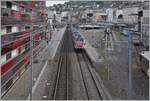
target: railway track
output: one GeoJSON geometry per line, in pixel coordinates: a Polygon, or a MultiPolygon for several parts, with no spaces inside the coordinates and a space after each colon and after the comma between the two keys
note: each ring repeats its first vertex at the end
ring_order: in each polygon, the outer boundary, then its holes
{"type": "MultiPolygon", "coordinates": [[[[107,94],[105,94],[106,89],[102,89],[105,88],[101,86],[102,83],[101,82],[98,76],[98,74],[97,76],[93,68],[94,67],[92,63],[87,55],[85,50],[81,50],[79,53],[77,50],[73,52],[76,52],[77,61],[79,64],[79,70],[81,77],[81,79],[83,82],[82,81],[84,89],[86,94],[85,94],[87,99],[90,100],[97,100],[110,99],[110,97],[107,91],[107,94]]],[[[73,39],[72,42],[73,44],[73,39]]]]}
{"type": "MultiPolygon", "coordinates": [[[[70,52],[73,48],[72,40],[70,35],[69,34],[65,34],[67,35],[64,37],[63,45],[62,46],[63,53],[62,51],[58,62],[58,67],[56,75],[56,77],[53,90],[52,92],[53,92],[51,99],[54,100],[65,100],[72,99],[72,91],[71,84],[70,80],[73,79],[70,77],[71,75],[68,67],[70,66],[69,61],[69,50],[70,52]]],[[[103,97],[104,93],[104,92],[100,86],[101,83],[99,81],[97,75],[95,75],[95,71],[93,71],[93,66],[90,60],[86,54],[86,52],[82,50],[82,51],[78,53],[79,52],[75,53],[77,58],[77,61],[79,65],[79,75],[81,75],[81,79],[83,84],[82,90],[83,88],[86,97],[85,98],[89,100],[97,100],[108,99],[103,97]]],[[[73,67],[76,68],[78,67],[73,67]]]]}
{"type": "MultiPolygon", "coordinates": [[[[56,77],[56,79],[53,91],[52,99],[55,100],[68,100],[68,90],[69,92],[68,88],[68,84],[69,86],[68,81],[68,49],[67,44],[65,45],[63,44],[62,48],[63,50],[60,56],[58,64],[58,69],[56,77]]],[[[65,42],[63,43],[67,43],[66,40],[66,36],[64,40],[65,42]]]]}
{"type": "Polygon", "coordinates": [[[88,101],[89,100],[101,100],[103,99],[101,95],[101,93],[98,86],[99,85],[97,81],[96,83],[96,78],[95,78],[91,69],[92,67],[92,65],[89,60],[87,56],[85,51],[82,50],[81,53],[77,53],[77,57],[79,64],[82,77],[82,78],[84,85],[88,101]]]}

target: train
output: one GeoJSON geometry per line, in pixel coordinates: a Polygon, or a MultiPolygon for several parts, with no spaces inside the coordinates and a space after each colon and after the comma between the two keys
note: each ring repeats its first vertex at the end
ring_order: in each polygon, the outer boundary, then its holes
{"type": "Polygon", "coordinates": [[[81,36],[81,34],[76,28],[72,27],[70,27],[71,35],[72,35],[73,43],[75,50],[80,50],[85,48],[86,43],[84,38],[82,34],[81,36]]]}

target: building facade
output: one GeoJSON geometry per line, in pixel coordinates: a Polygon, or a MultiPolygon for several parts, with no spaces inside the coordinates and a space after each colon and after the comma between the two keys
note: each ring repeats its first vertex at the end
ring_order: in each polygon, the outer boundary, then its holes
{"type": "Polygon", "coordinates": [[[149,11],[150,13],[149,8],[149,2],[144,2],[143,6],[144,4],[143,11],[143,12],[141,20],[141,30],[142,36],[141,36],[144,46],[148,48],[145,50],[149,50],[149,31],[150,33],[149,28],[150,28],[149,23],[149,11]]]}
{"type": "Polygon", "coordinates": [[[33,57],[42,49],[47,46],[42,42],[43,38],[45,40],[48,33],[47,31],[46,33],[46,26],[47,16],[44,9],[45,7],[45,2],[43,1],[2,1],[1,4],[1,59],[0,57],[1,65],[1,92],[3,96],[7,90],[8,91],[9,89],[21,75],[23,73],[30,67],[31,49],[33,50],[33,57]]]}

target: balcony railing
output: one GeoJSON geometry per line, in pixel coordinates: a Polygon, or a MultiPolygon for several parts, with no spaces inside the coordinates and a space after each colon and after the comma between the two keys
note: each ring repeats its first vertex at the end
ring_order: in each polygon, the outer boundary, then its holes
{"type": "MultiPolygon", "coordinates": [[[[4,43],[0,46],[2,46],[1,52],[1,55],[3,55],[10,51],[12,51],[12,50],[17,48],[24,44],[25,44],[30,41],[30,34],[33,32],[29,32],[29,34],[27,33],[26,35],[19,37],[18,38],[12,35],[10,37],[6,36],[2,36],[2,43],[4,43]]],[[[44,37],[43,33],[45,32],[40,29],[38,31],[34,32],[33,37],[34,35],[34,39],[32,40],[39,40],[43,38],[44,37]]]]}
{"type": "Polygon", "coordinates": [[[44,21],[45,17],[38,15],[34,13],[35,14],[29,13],[24,13],[20,11],[17,11],[6,8],[2,8],[1,11],[1,16],[2,14],[1,21],[1,25],[9,25],[20,24],[24,24],[39,23],[43,23],[45,20],[44,21]]]}
{"type": "Polygon", "coordinates": [[[43,19],[34,19],[20,18],[15,18],[12,16],[2,16],[1,18],[1,22],[2,26],[5,25],[18,25],[16,24],[21,25],[27,24],[32,25],[33,23],[36,24],[40,24],[38,25],[42,24],[43,25],[45,20],[43,19]]]}
{"type": "MultiPolygon", "coordinates": [[[[22,70],[24,70],[25,72],[27,65],[28,67],[30,55],[31,54],[31,50],[28,48],[23,54],[19,55],[20,56],[15,59],[17,60],[16,63],[13,59],[11,62],[12,62],[9,66],[9,70],[7,70],[7,72],[5,71],[5,74],[3,72],[3,76],[1,72],[2,77],[0,78],[2,78],[1,81],[2,85],[1,90],[2,88],[2,94],[6,93],[4,92],[6,91],[10,88],[13,83],[17,80],[16,78],[20,76],[23,72],[22,70]],[[8,82],[10,85],[7,85],[8,82]],[[7,88],[4,87],[7,86],[7,88]],[[11,83],[9,82],[12,81],[11,83]]],[[[38,46],[37,44],[36,46],[33,50],[33,56],[36,56],[41,49],[44,49],[45,46],[44,43],[38,42],[38,46]]],[[[1,70],[4,72],[5,69],[4,68],[3,66],[3,68],[4,70],[1,70]]]]}
{"type": "MultiPolygon", "coordinates": [[[[29,55],[31,54],[29,54],[31,50],[30,51],[30,46],[28,42],[27,45],[28,43],[28,48],[27,46],[23,53],[17,54],[19,55],[7,61],[6,63],[2,64],[1,69],[1,74],[3,78],[4,76],[4,75],[10,71],[11,71],[12,67],[13,68],[24,59],[25,56],[29,55]]],[[[41,42],[36,42],[36,44],[34,44],[32,48],[33,48],[33,56],[36,55],[36,54],[40,48],[40,47],[42,44],[41,42]],[[39,44],[41,43],[41,45],[39,44]]]]}
{"type": "Polygon", "coordinates": [[[40,32],[45,30],[42,28],[38,28],[40,27],[36,28],[24,31],[20,32],[17,32],[9,34],[5,34],[1,36],[1,46],[4,46],[13,42],[14,41],[24,37],[24,38],[29,36],[33,31],[40,32]]]}

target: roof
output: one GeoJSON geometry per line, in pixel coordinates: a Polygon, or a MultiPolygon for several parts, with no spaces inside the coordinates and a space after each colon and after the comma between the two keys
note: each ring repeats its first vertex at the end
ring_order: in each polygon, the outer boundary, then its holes
{"type": "Polygon", "coordinates": [[[141,55],[149,61],[150,61],[150,51],[144,51],[140,53],[141,55]]]}

